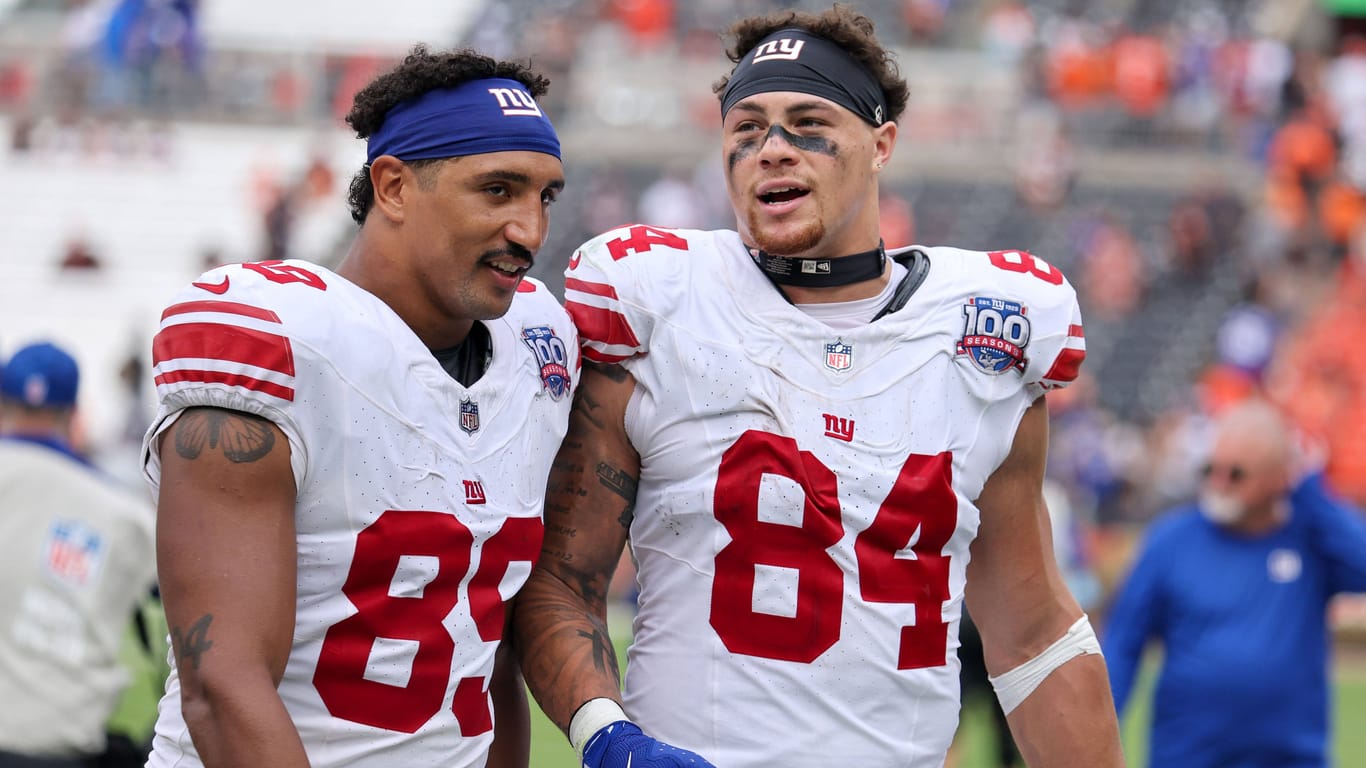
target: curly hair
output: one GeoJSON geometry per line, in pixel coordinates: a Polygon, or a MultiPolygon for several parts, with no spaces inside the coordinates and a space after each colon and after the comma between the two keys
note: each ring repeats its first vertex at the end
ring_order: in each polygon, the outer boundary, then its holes
{"type": "MultiPolygon", "coordinates": [[[[906,107],[909,97],[909,89],[891,52],[882,46],[875,37],[874,25],[869,18],[845,5],[837,4],[819,15],[795,10],[777,11],[766,15],[748,17],[735,22],[723,35],[734,39],[726,52],[729,59],[738,65],[745,55],[770,34],[783,28],[797,28],[835,43],[871,72],[881,87],[886,98],[891,120],[898,120],[906,107]]],[[[720,99],[734,72],[734,68],[713,85],[713,91],[720,99]]]]}
{"type": "MultiPolygon", "coordinates": [[[[548,89],[549,79],[522,63],[497,60],[468,48],[445,52],[432,52],[420,43],[412,49],[399,65],[378,77],[356,93],[353,105],[345,120],[360,139],[368,139],[379,130],[390,110],[402,103],[418,98],[432,90],[455,87],[468,81],[487,78],[502,78],[515,80],[525,85],[533,97],[540,97],[548,89]]],[[[350,182],[348,202],[351,215],[357,224],[363,224],[374,201],[374,190],[367,164],[358,171],[350,182]]],[[[430,179],[430,170],[445,159],[409,161],[424,183],[430,179]]]]}

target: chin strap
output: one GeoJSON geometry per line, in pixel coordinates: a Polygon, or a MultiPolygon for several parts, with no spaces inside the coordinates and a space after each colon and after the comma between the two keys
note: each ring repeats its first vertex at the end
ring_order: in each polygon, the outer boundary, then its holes
{"type": "Polygon", "coordinates": [[[755,248],[747,248],[752,258],[769,279],[775,284],[806,288],[836,287],[873,279],[881,275],[886,265],[886,255],[883,243],[880,239],[877,249],[835,258],[811,259],[793,258],[771,254],[755,248]]]}

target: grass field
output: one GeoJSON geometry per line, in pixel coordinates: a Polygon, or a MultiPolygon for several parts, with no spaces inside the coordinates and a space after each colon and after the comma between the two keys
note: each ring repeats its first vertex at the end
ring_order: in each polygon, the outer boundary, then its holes
{"type": "MultiPolygon", "coordinates": [[[[1339,674],[1336,688],[1334,766],[1366,766],[1366,730],[1353,726],[1366,722],[1366,666],[1339,674]]],[[[989,715],[985,709],[969,707],[963,713],[959,737],[961,750],[955,768],[999,768],[991,759],[989,715]]],[[[574,754],[563,735],[535,707],[533,702],[532,768],[577,768],[574,754]]],[[[1147,696],[1149,688],[1136,691],[1135,705],[1125,718],[1123,739],[1129,768],[1141,768],[1146,765],[1147,696]]]]}
{"type": "MultiPolygon", "coordinates": [[[[1351,653],[1339,653],[1335,676],[1334,765],[1350,768],[1366,765],[1366,715],[1366,649],[1351,653]]],[[[130,665],[141,673],[127,693],[118,718],[121,724],[139,736],[145,735],[151,724],[158,695],[154,678],[160,671],[157,657],[133,652],[133,639],[130,635],[124,649],[130,665]]],[[[998,768],[991,760],[990,717],[984,707],[967,706],[962,715],[955,768],[998,768]]],[[[1141,768],[1146,765],[1146,737],[1153,670],[1151,664],[1146,666],[1123,724],[1123,738],[1130,768],[1141,768]]],[[[532,702],[532,768],[578,768],[574,753],[563,735],[532,702]]],[[[629,635],[629,624],[621,617],[613,617],[612,628],[624,668],[625,640],[629,635]]],[[[153,637],[164,637],[165,626],[152,621],[153,637]]]]}
{"type": "MultiPolygon", "coordinates": [[[[1366,765],[1366,731],[1359,724],[1366,724],[1366,652],[1352,654],[1339,654],[1335,675],[1334,742],[1334,765],[1349,768],[1366,765]]],[[[985,708],[969,706],[963,712],[953,768],[1000,768],[992,759],[989,713],[985,708]]],[[[1131,705],[1122,724],[1126,757],[1130,768],[1146,767],[1146,744],[1148,720],[1148,705],[1151,695],[1154,669],[1151,664],[1145,667],[1131,705]]],[[[574,753],[563,735],[532,702],[532,768],[578,768],[574,753]]],[[[624,665],[624,643],[618,639],[618,654],[624,665]]],[[[619,638],[625,636],[614,621],[613,632],[619,638]]]]}
{"type": "MultiPolygon", "coordinates": [[[[1366,656],[1359,651],[1351,654],[1339,654],[1334,677],[1334,734],[1333,765],[1349,768],[1366,765],[1366,733],[1358,725],[1366,722],[1366,656]]],[[[1146,747],[1149,712],[1147,705],[1151,699],[1154,669],[1151,663],[1145,665],[1142,678],[1134,693],[1134,700],[1122,723],[1122,736],[1130,768],[1146,766],[1146,747]]],[[[974,763],[970,768],[987,768],[988,762],[974,763]]]]}

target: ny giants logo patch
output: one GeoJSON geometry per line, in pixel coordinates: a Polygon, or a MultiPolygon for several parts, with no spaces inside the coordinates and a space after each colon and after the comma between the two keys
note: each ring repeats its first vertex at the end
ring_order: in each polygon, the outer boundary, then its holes
{"type": "Polygon", "coordinates": [[[460,428],[468,434],[472,434],[480,429],[480,421],[478,403],[471,399],[465,398],[460,401],[459,422],[460,428]]]}
{"type": "Polygon", "coordinates": [[[757,47],[754,52],[752,63],[757,63],[770,60],[798,60],[805,41],[788,38],[781,39],[767,42],[757,47]]]}
{"type": "Polygon", "coordinates": [[[848,442],[852,441],[855,425],[855,420],[850,418],[837,416],[826,412],[823,416],[825,428],[825,436],[848,442]]]}
{"type": "Polygon", "coordinates": [[[482,480],[462,480],[466,498],[466,504],[473,505],[482,505],[487,503],[487,497],[482,485],[482,480]]]}
{"type": "Polygon", "coordinates": [[[488,88],[489,93],[497,99],[500,108],[505,116],[542,116],[542,112],[530,94],[518,89],[504,87],[488,88]]]}
{"type": "Polygon", "coordinates": [[[550,326],[538,326],[523,329],[523,339],[536,357],[540,368],[540,375],[545,389],[553,399],[558,401],[569,391],[571,380],[568,368],[569,357],[564,343],[550,326]]]}
{"type": "Polygon", "coordinates": [[[1031,328],[1026,309],[1020,303],[1009,300],[985,297],[970,298],[963,308],[964,322],[963,335],[956,347],[957,356],[965,357],[984,373],[998,375],[1013,370],[1023,375],[1028,362],[1025,353],[1030,338],[1031,328]]]}

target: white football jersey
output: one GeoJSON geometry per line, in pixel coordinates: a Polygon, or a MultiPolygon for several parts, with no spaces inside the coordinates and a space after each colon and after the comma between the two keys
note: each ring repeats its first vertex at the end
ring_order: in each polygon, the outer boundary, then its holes
{"type": "MultiPolygon", "coordinates": [[[[227,266],[211,271],[183,291],[165,312],[153,349],[159,411],[144,446],[145,472],[155,493],[161,476],[155,441],[185,407],[210,406],[252,413],[273,421],[288,438],[297,490],[297,606],[294,643],[279,690],[315,768],[412,765],[483,766],[492,737],[492,714],[487,688],[504,623],[505,604],[524,583],[543,537],[542,507],[549,467],[564,433],[579,363],[576,333],[568,316],[543,284],[526,279],[505,317],[488,321],[493,353],[487,372],[468,389],[452,379],[408,326],[382,301],[336,274],[306,262],[287,261],[227,266]]],[[[180,709],[179,679],[173,670],[161,705],[150,766],[200,766],[180,709]]]]}
{"type": "Polygon", "coordinates": [[[625,682],[626,710],[647,733],[729,768],[853,765],[941,766],[957,725],[959,702],[958,625],[970,547],[980,521],[973,501],[1009,451],[1020,417],[1042,391],[1074,380],[1085,352],[1076,294],[1058,270],[1027,253],[928,248],[929,274],[904,307],[860,328],[837,332],[787,303],[750,259],[737,234],[633,226],[592,239],[573,256],[567,273],[566,306],[577,323],[588,359],[621,363],[638,382],[626,416],[626,429],[642,460],[630,540],[641,590],[625,682]]]}

